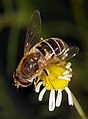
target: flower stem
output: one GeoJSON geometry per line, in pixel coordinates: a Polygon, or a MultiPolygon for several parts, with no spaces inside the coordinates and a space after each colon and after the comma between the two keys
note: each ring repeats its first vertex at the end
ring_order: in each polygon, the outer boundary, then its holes
{"type": "Polygon", "coordinates": [[[83,110],[81,106],[72,92],[71,91],[74,103],[74,105],[75,107],[82,119],[87,119],[87,118],[84,111],[83,110]]]}

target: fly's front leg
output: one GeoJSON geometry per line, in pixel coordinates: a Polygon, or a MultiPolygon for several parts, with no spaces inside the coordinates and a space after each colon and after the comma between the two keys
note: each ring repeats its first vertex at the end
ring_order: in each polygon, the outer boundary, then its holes
{"type": "Polygon", "coordinates": [[[36,90],[36,86],[38,83],[40,79],[37,77],[36,77],[34,81],[34,90],[36,90]]]}

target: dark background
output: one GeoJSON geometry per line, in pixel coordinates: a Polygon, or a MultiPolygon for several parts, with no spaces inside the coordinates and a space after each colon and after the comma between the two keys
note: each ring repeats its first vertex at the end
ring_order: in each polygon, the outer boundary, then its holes
{"type": "Polygon", "coordinates": [[[36,9],[40,11],[42,19],[42,30],[41,37],[45,38],[54,37],[58,37],[64,40],[67,44],[72,45],[78,46],[80,50],[76,57],[75,57],[69,61],[72,62],[73,68],[73,76],[72,81],[69,86],[72,91],[75,95],[82,107],[86,114],[88,113],[88,21],[88,0],[0,0],[0,119],[75,119],[79,119],[81,118],[77,112],[74,106],[73,107],[68,105],[67,100],[67,96],[64,92],[63,95],[62,105],[58,108],[56,108],[53,112],[49,112],[48,109],[48,100],[49,94],[48,92],[46,93],[42,102],[37,101],[38,96],[39,95],[34,92],[34,88],[33,85],[29,87],[25,88],[21,88],[17,91],[16,87],[12,84],[14,84],[12,75],[20,60],[22,58],[23,52],[24,41],[26,32],[27,25],[31,15],[34,11],[36,9]]]}

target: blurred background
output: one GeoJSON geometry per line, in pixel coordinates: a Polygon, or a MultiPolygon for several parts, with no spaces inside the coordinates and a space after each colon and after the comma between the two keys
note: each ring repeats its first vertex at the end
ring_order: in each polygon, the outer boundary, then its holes
{"type": "Polygon", "coordinates": [[[56,108],[53,112],[49,112],[48,109],[48,102],[49,92],[46,93],[42,102],[39,102],[37,98],[38,98],[38,94],[35,93],[33,85],[29,87],[25,88],[19,88],[19,90],[18,91],[14,85],[14,83],[12,75],[18,64],[23,55],[24,40],[25,38],[26,30],[30,17],[34,11],[36,9],[40,11],[42,19],[42,28],[41,37],[45,38],[54,37],[58,37],[64,40],[67,44],[72,45],[78,46],[80,50],[76,57],[75,57],[69,61],[72,62],[73,70],[73,76],[72,80],[69,85],[69,86],[71,90],[75,95],[77,99],[81,105],[87,116],[88,112],[88,0],[0,0],[0,119],[55,119],[81,119],[74,106],[73,107],[68,105],[66,92],[65,94],[63,91],[63,96],[62,105],[58,108],[56,108]]]}

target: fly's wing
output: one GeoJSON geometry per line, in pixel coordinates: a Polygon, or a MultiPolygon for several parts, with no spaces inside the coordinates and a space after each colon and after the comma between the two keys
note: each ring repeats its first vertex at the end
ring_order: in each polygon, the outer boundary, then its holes
{"type": "Polygon", "coordinates": [[[78,53],[79,49],[78,47],[74,46],[67,46],[67,47],[64,52],[60,55],[59,56],[57,55],[55,59],[51,60],[50,64],[54,64],[54,65],[59,63],[63,66],[64,66],[63,63],[63,61],[66,61],[72,58],[78,53]]]}
{"type": "Polygon", "coordinates": [[[40,39],[39,38],[41,30],[41,19],[40,12],[37,10],[35,10],[31,17],[27,30],[25,41],[24,48],[24,55],[28,52],[29,52],[32,47],[37,43],[38,43],[40,39]]]}
{"type": "Polygon", "coordinates": [[[72,58],[78,53],[79,49],[78,47],[74,46],[68,46],[67,50],[65,50],[64,54],[63,52],[62,60],[68,60],[72,58]]]}
{"type": "Polygon", "coordinates": [[[61,59],[62,60],[66,60],[70,59],[76,55],[78,53],[79,49],[78,47],[74,46],[68,46],[63,40],[59,39],[58,42],[59,40],[58,45],[61,52],[58,54],[57,53],[57,57],[61,59]],[[61,51],[61,49],[62,49],[62,50],[61,51]]]}

